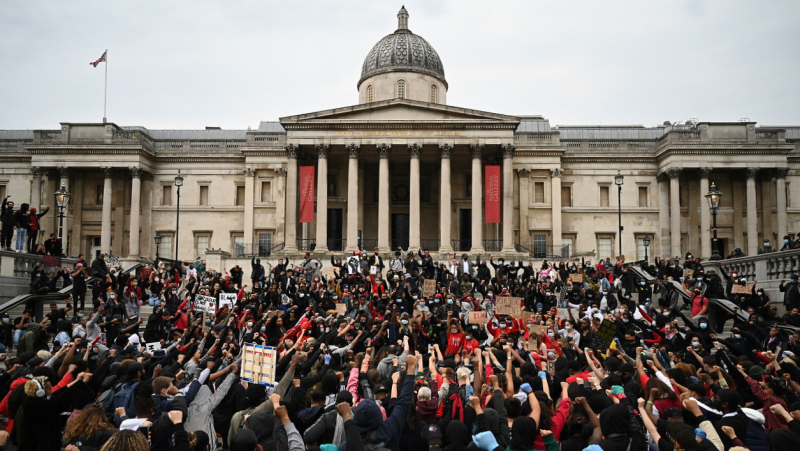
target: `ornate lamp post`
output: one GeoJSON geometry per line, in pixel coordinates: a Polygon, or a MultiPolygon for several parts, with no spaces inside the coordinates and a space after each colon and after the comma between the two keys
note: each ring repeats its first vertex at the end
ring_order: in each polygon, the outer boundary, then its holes
{"type": "Polygon", "coordinates": [[[163,238],[160,234],[156,233],[154,240],[156,248],[156,260],[158,260],[159,256],[159,248],[163,238]]]}
{"type": "Polygon", "coordinates": [[[645,262],[648,262],[648,249],[651,242],[651,238],[647,234],[643,239],[643,244],[645,248],[645,256],[644,258],[645,262]]]}
{"type": "Polygon", "coordinates": [[[66,190],[65,186],[62,185],[59,190],[54,193],[56,199],[56,203],[59,209],[59,215],[58,213],[59,221],[58,238],[62,243],[62,251],[67,248],[64,244],[63,235],[63,220],[65,216],[66,209],[67,209],[71,193],[66,190]]]}
{"type": "Polygon", "coordinates": [[[708,201],[712,216],[712,229],[713,233],[712,240],[712,255],[709,260],[721,260],[722,258],[719,253],[717,233],[717,215],[721,197],[722,197],[722,193],[718,189],[713,181],[709,191],[705,196],[708,201]]]}
{"type": "Polygon", "coordinates": [[[184,179],[180,174],[180,169],[177,176],[174,179],[174,184],[177,188],[177,204],[176,217],[175,248],[175,260],[179,260],[178,252],[179,250],[179,228],[180,206],[180,190],[183,185],[184,179]]]}
{"type": "Polygon", "coordinates": [[[619,245],[619,255],[623,255],[622,250],[622,237],[623,227],[621,223],[621,193],[624,177],[618,169],[618,174],[614,178],[614,182],[618,188],[618,211],[619,233],[618,239],[619,245]]]}

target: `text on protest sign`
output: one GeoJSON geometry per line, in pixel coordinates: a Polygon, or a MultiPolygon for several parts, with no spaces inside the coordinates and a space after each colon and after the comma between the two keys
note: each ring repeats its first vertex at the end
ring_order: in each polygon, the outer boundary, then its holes
{"type": "Polygon", "coordinates": [[[502,297],[497,297],[495,303],[495,313],[499,315],[503,315],[520,316],[521,312],[521,299],[517,297],[512,297],[504,296],[502,297]]]}
{"type": "Polygon", "coordinates": [[[221,293],[220,296],[220,308],[225,307],[223,306],[228,305],[230,309],[231,309],[236,302],[237,298],[237,294],[235,293],[221,293]]]}
{"type": "Polygon", "coordinates": [[[212,313],[212,314],[216,312],[216,298],[210,296],[200,295],[195,295],[194,307],[195,311],[207,313],[212,313]]]}
{"type": "Polygon", "coordinates": [[[146,343],[146,352],[150,353],[151,355],[154,351],[162,349],[161,348],[161,343],[159,342],[152,342],[150,343],[146,343]]]}
{"type": "Polygon", "coordinates": [[[469,311],[468,324],[484,324],[487,322],[487,318],[486,311],[469,311]]]}
{"type": "Polygon", "coordinates": [[[436,291],[436,281],[433,279],[426,279],[425,281],[424,279],[423,292],[423,297],[426,298],[434,296],[436,291]]]}

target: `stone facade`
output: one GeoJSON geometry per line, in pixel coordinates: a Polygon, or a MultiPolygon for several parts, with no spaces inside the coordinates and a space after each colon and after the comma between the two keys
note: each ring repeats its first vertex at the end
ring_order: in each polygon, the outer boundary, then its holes
{"type": "Polygon", "coordinates": [[[619,254],[618,192],[613,177],[621,173],[622,253],[631,260],[644,258],[641,238],[650,237],[649,257],[682,255],[689,251],[704,258],[711,255],[711,217],[704,196],[713,182],[724,194],[717,221],[723,254],[737,247],[752,255],[766,238],[779,248],[784,235],[800,231],[800,127],[762,127],[753,122],[718,123],[697,121],[659,126],[552,126],[544,116],[509,116],[446,105],[444,72],[389,65],[359,81],[359,105],[282,118],[279,122],[262,122],[257,130],[160,130],[105,124],[61,123],[57,130],[0,131],[0,194],[39,208],[50,206],[52,211],[43,219],[44,237],[58,228],[53,194],[62,184],[73,194],[63,223],[70,255],[105,252],[133,260],[156,257],[154,235],[165,236],[158,254],[174,259],[178,196],[174,180],[179,171],[185,182],[180,189],[179,257],[186,260],[207,253],[226,267],[251,255],[298,255],[312,249],[320,255],[363,248],[427,248],[436,253],[466,252],[538,259],[596,253],[595,259],[619,254]],[[502,223],[484,223],[484,166],[500,165],[502,177],[502,223]],[[316,222],[299,224],[298,173],[300,166],[316,166],[316,222]],[[407,79],[405,98],[397,98],[398,77],[407,79]],[[438,97],[432,102],[430,84],[436,84],[438,97]],[[373,86],[373,102],[368,102],[366,86],[373,86]]]}

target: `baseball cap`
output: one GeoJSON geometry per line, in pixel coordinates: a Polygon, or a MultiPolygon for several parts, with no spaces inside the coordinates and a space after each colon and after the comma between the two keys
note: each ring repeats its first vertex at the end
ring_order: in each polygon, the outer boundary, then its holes
{"type": "Polygon", "coordinates": [[[672,407],[674,408],[667,408],[665,411],[665,418],[680,417],[682,417],[682,413],[679,409],[672,407]]]}

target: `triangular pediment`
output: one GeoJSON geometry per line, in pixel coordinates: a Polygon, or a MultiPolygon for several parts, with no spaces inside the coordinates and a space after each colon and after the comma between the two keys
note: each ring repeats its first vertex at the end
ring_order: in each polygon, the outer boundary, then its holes
{"type": "Polygon", "coordinates": [[[281,118],[280,122],[285,127],[294,125],[329,124],[333,123],[348,124],[385,122],[388,123],[478,123],[495,124],[499,123],[512,124],[518,124],[520,120],[516,117],[451,106],[403,99],[391,100],[358,105],[281,118]]]}

